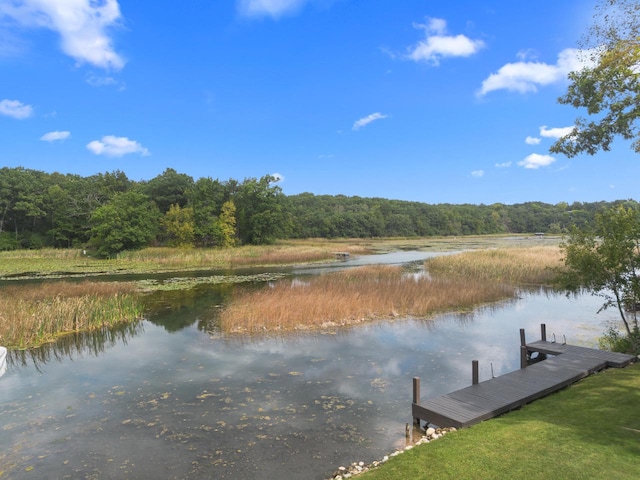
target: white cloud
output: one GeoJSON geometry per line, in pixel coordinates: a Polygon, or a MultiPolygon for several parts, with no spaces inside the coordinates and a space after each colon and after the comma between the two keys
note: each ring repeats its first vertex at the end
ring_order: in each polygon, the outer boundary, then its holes
{"type": "Polygon", "coordinates": [[[414,46],[410,48],[406,57],[417,62],[423,61],[437,66],[442,58],[449,57],[467,57],[476,53],[485,46],[484,42],[480,40],[473,40],[463,35],[446,35],[446,21],[438,18],[429,18],[427,24],[415,24],[415,28],[423,29],[425,32],[425,39],[419,42],[414,46]]]}
{"type": "Polygon", "coordinates": [[[528,136],[525,139],[525,143],[529,145],[536,145],[540,144],[541,140],[540,138],[528,136]]]}
{"type": "Polygon", "coordinates": [[[297,12],[308,0],[239,0],[238,5],[239,13],[245,16],[253,16],[258,17],[265,16],[269,16],[276,19],[284,15],[297,12]]]}
{"type": "Polygon", "coordinates": [[[86,76],[86,82],[91,86],[97,87],[117,85],[118,81],[114,78],[110,76],[99,76],[91,73],[86,76]]]}
{"type": "Polygon", "coordinates": [[[150,154],[149,150],[137,142],[129,139],[126,137],[118,137],[110,135],[108,136],[104,136],[100,141],[95,140],[87,144],[87,149],[97,155],[104,155],[112,157],[120,157],[127,154],[138,153],[143,156],[151,155],[150,154]]]}
{"type": "Polygon", "coordinates": [[[277,173],[272,173],[271,176],[275,178],[275,183],[280,183],[284,182],[285,178],[282,174],[275,172],[277,173]]]}
{"type": "Polygon", "coordinates": [[[51,142],[60,140],[64,140],[70,137],[70,132],[68,131],[53,131],[45,134],[40,137],[40,140],[45,141],[51,142]]]}
{"type": "Polygon", "coordinates": [[[383,114],[376,112],[358,120],[354,124],[352,128],[353,130],[357,130],[376,120],[383,119],[388,117],[388,115],[383,114]]]}
{"type": "Polygon", "coordinates": [[[573,126],[566,127],[548,128],[545,126],[540,126],[540,134],[542,137],[553,138],[560,138],[571,134],[574,128],[573,126]]]}
{"type": "Polygon", "coordinates": [[[19,2],[11,1],[0,1],[0,15],[12,20],[17,24],[27,27],[44,28],[57,32],[61,38],[61,49],[68,55],[74,58],[79,62],[86,62],[101,68],[121,69],[126,61],[113,49],[112,40],[107,33],[109,29],[117,25],[121,17],[120,8],[117,0],[23,0],[19,2]]]}
{"type": "Polygon", "coordinates": [[[33,112],[33,107],[29,105],[26,105],[21,102],[17,100],[13,100],[3,99],[0,103],[0,115],[8,116],[17,119],[25,119],[31,116],[33,112]]]}
{"type": "Polygon", "coordinates": [[[483,81],[478,94],[484,95],[492,91],[504,89],[521,93],[536,92],[539,86],[543,86],[566,80],[568,73],[593,65],[592,55],[593,51],[583,51],[576,49],[565,49],[559,53],[556,64],[548,64],[540,62],[531,62],[521,61],[514,63],[508,63],[500,68],[497,73],[493,73],[483,81]]]}
{"type": "Polygon", "coordinates": [[[471,175],[475,177],[483,177],[485,172],[483,171],[485,170],[476,170],[471,172],[471,175]]]}
{"type": "Polygon", "coordinates": [[[511,166],[512,162],[510,161],[506,162],[500,163],[498,163],[494,165],[498,168],[507,168],[511,166]]]}
{"type": "Polygon", "coordinates": [[[534,154],[529,155],[523,160],[517,164],[527,169],[536,169],[547,166],[556,161],[554,157],[547,155],[534,154]]]}
{"type": "Polygon", "coordinates": [[[537,56],[536,52],[534,50],[530,49],[526,49],[524,50],[520,50],[516,55],[517,58],[521,61],[526,61],[527,59],[536,58],[537,56]]]}

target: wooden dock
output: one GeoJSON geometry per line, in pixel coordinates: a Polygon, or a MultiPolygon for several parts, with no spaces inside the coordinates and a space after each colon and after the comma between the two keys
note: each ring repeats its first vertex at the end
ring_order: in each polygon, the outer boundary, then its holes
{"type": "Polygon", "coordinates": [[[412,415],[417,425],[422,420],[440,427],[449,427],[464,428],[505,413],[559,390],[595,372],[609,367],[621,368],[630,364],[635,360],[634,356],[546,341],[546,327],[542,324],[542,340],[527,344],[524,337],[524,330],[521,330],[521,369],[483,382],[478,382],[477,361],[473,362],[473,385],[440,397],[428,399],[424,402],[420,402],[420,378],[414,378],[414,397],[412,405],[412,415]],[[527,360],[534,352],[550,357],[529,365],[527,360]]]}

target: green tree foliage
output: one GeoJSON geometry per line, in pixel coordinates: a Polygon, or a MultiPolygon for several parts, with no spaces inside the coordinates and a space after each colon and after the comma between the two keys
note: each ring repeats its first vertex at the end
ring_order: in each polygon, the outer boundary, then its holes
{"type": "Polygon", "coordinates": [[[237,209],[238,234],[243,243],[254,244],[263,244],[270,243],[276,239],[286,236],[288,227],[287,218],[284,209],[284,197],[280,187],[274,184],[278,180],[269,174],[258,180],[254,178],[245,179],[239,187],[234,199],[237,209]]]}
{"type": "Polygon", "coordinates": [[[557,100],[562,104],[585,109],[590,119],[579,117],[572,132],[559,140],[550,148],[553,153],[562,153],[571,157],[583,152],[593,155],[601,149],[608,151],[613,140],[618,136],[626,140],[633,140],[631,147],[640,154],[640,137],[637,123],[640,116],[640,79],[638,73],[640,62],[640,5],[638,0],[601,0],[596,11],[593,25],[583,42],[589,53],[592,66],[569,74],[570,83],[567,93],[557,100]]]}
{"type": "Polygon", "coordinates": [[[221,234],[219,226],[218,218],[221,213],[222,205],[231,198],[230,182],[224,183],[206,176],[206,178],[199,178],[187,192],[188,206],[193,209],[195,227],[195,239],[197,245],[207,247],[218,245],[220,240],[221,234]]]}
{"type": "MultiPolygon", "coordinates": [[[[548,204],[537,202],[509,205],[429,204],[380,198],[373,198],[304,194],[285,196],[273,177],[251,178],[240,183],[233,179],[222,181],[208,177],[199,179],[190,186],[190,178],[169,169],[162,177],[186,180],[179,189],[149,189],[149,183],[131,181],[120,171],[82,177],[75,175],[55,173],[51,174],[22,168],[2,167],[0,171],[0,229],[2,249],[84,246],[95,233],[91,219],[99,208],[112,204],[116,196],[136,192],[154,203],[168,201],[172,190],[182,203],[174,203],[182,216],[192,209],[193,243],[200,247],[226,246],[233,240],[239,243],[267,243],[279,238],[394,237],[507,233],[566,233],[572,226],[585,227],[593,223],[595,213],[611,206],[621,205],[636,207],[635,201],[548,204]],[[230,214],[231,204],[222,207],[228,202],[234,202],[235,214],[230,214]],[[159,198],[146,194],[147,190],[158,193],[159,198]]],[[[167,229],[159,229],[152,243],[181,242],[175,232],[167,236],[167,229]]]]}
{"type": "Polygon", "coordinates": [[[156,205],[145,195],[139,192],[130,191],[117,194],[107,203],[94,210],[91,219],[91,235],[90,244],[96,251],[99,256],[110,257],[122,251],[137,249],[148,245],[157,237],[161,215],[156,205]]]}
{"type": "Polygon", "coordinates": [[[46,216],[45,205],[45,197],[47,177],[43,172],[27,169],[21,167],[13,169],[5,167],[0,170],[0,233],[4,231],[13,231],[16,240],[20,241],[21,246],[29,248],[33,246],[31,242],[31,237],[39,237],[37,230],[40,225],[40,220],[46,216]]]}
{"type": "Polygon", "coordinates": [[[236,242],[236,208],[233,201],[229,200],[223,204],[219,218],[217,223],[220,236],[219,245],[222,247],[227,248],[235,246],[236,242]]]}
{"type": "Polygon", "coordinates": [[[179,205],[175,204],[170,206],[169,210],[165,214],[162,220],[162,227],[167,238],[167,242],[169,246],[184,248],[190,248],[194,246],[195,231],[193,209],[189,207],[181,208],[179,205]]]}
{"type": "Polygon", "coordinates": [[[564,278],[565,287],[570,291],[577,291],[583,289],[601,296],[606,300],[601,309],[612,307],[617,308],[628,338],[636,352],[640,338],[636,309],[640,302],[640,214],[637,208],[627,208],[621,205],[596,215],[595,227],[588,229],[574,228],[562,246],[565,256],[565,264],[568,270],[564,278]]]}
{"type": "Polygon", "coordinates": [[[167,168],[163,173],[140,186],[142,192],[152,198],[162,213],[166,213],[172,205],[186,206],[188,200],[187,193],[194,185],[193,178],[185,174],[181,174],[171,168],[167,168]]]}

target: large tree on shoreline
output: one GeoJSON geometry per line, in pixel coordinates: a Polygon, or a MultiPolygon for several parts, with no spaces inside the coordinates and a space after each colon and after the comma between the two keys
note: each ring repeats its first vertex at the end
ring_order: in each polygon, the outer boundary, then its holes
{"type": "Polygon", "coordinates": [[[612,307],[616,309],[624,326],[631,351],[638,352],[640,337],[637,311],[640,304],[640,211],[621,205],[596,215],[595,226],[591,228],[574,228],[569,236],[561,245],[567,270],[563,275],[564,287],[569,291],[575,292],[584,290],[604,298],[602,310],[612,307]]]}
{"type": "Polygon", "coordinates": [[[636,153],[640,153],[640,128],[637,123],[640,118],[640,2],[636,0],[601,0],[597,6],[592,26],[581,42],[586,59],[592,65],[569,74],[570,83],[567,93],[558,99],[559,103],[587,110],[588,119],[581,117],[577,118],[573,132],[559,139],[551,148],[551,152],[564,154],[571,158],[583,152],[592,156],[600,150],[609,151],[614,138],[618,137],[632,141],[632,147],[636,153]]]}

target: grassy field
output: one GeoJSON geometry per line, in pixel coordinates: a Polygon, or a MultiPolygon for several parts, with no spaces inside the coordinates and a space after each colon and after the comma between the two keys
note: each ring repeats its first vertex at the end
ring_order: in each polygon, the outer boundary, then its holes
{"type": "Polygon", "coordinates": [[[335,261],[335,251],[342,251],[358,254],[372,253],[369,248],[356,242],[319,240],[305,240],[303,241],[288,241],[266,246],[247,246],[225,249],[208,249],[148,248],[136,251],[122,253],[112,259],[98,259],[84,254],[82,250],[64,249],[25,250],[0,252],[0,279],[11,279],[30,278],[127,274],[132,273],[154,273],[205,270],[227,270],[244,267],[290,265],[319,262],[335,261]]]}
{"type": "Polygon", "coordinates": [[[422,479],[426,480],[453,479],[512,479],[545,480],[550,478],[567,479],[592,479],[609,478],[619,480],[640,478],[640,419],[638,412],[640,401],[640,363],[622,370],[612,369],[590,377],[564,390],[505,415],[448,435],[431,443],[419,446],[390,460],[382,466],[359,476],[363,480],[422,479]]]}
{"type": "Polygon", "coordinates": [[[547,244],[558,245],[560,238],[549,237],[542,240],[529,236],[469,236],[462,237],[404,238],[382,239],[342,239],[336,240],[316,239],[280,241],[273,245],[261,246],[248,246],[226,249],[203,249],[149,248],[131,252],[123,252],[113,259],[98,259],[85,254],[79,249],[57,249],[25,250],[0,252],[0,279],[56,277],[105,274],[112,275],[131,273],[153,273],[182,271],[232,269],[241,267],[291,265],[335,260],[335,252],[348,252],[354,255],[386,252],[396,250],[448,251],[547,244]]]}

